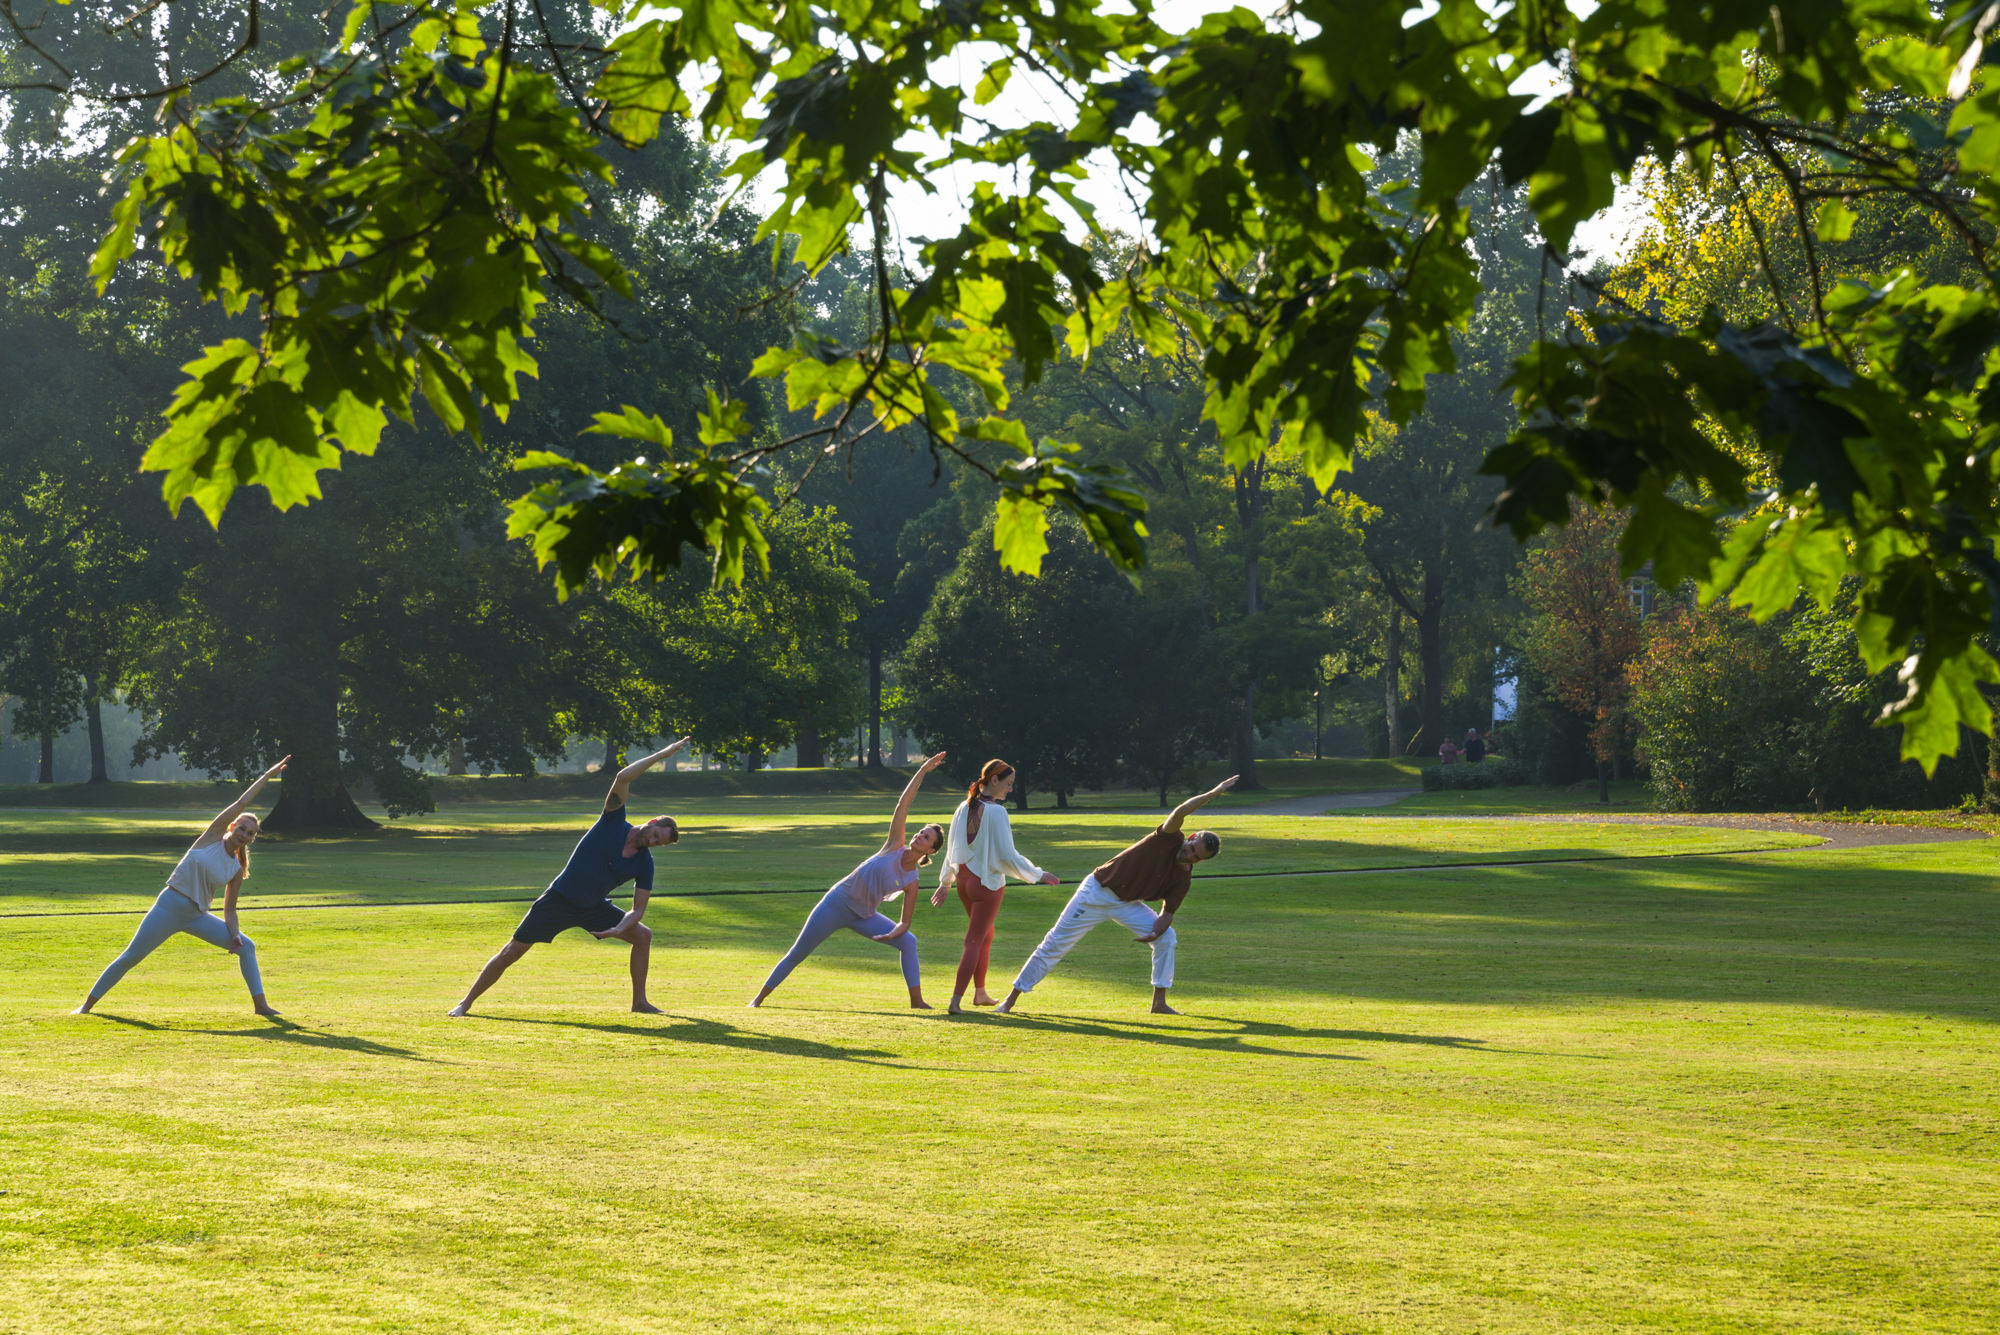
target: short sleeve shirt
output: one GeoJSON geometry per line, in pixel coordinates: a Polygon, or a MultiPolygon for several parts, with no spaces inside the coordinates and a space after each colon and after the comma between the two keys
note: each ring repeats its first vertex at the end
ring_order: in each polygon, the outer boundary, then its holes
{"type": "Polygon", "coordinates": [[[1191,864],[1178,860],[1187,836],[1163,825],[1094,870],[1093,875],[1098,884],[1126,902],[1163,899],[1166,913],[1176,912],[1191,887],[1191,864]]]}
{"type": "Polygon", "coordinates": [[[591,903],[608,898],[613,891],[628,881],[634,881],[638,889],[652,890],[654,866],[650,850],[641,848],[632,858],[623,856],[623,845],[633,827],[622,807],[603,813],[579,841],[562,871],[549,886],[549,890],[577,903],[591,903]]]}

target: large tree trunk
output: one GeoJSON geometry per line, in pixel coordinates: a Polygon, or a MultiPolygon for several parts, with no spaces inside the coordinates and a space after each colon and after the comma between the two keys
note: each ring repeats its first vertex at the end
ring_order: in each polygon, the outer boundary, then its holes
{"type": "Polygon", "coordinates": [[[869,647],[869,675],[870,709],[866,765],[870,768],[883,768],[880,740],[882,712],[881,707],[883,650],[878,644],[869,647]]]}
{"type": "Polygon", "coordinates": [[[86,698],[85,706],[90,762],[90,784],[107,783],[109,779],[98,685],[98,680],[94,674],[86,674],[86,698]]]}
{"type": "Polygon", "coordinates": [[[1419,642],[1420,669],[1422,675],[1420,701],[1420,730],[1416,744],[1419,755],[1433,754],[1445,738],[1442,708],[1445,644],[1443,620],[1444,601],[1441,577],[1428,571],[1425,577],[1423,611],[1416,619],[1419,642]]]}
{"type": "Polygon", "coordinates": [[[339,775],[340,747],[335,697],[328,695],[318,717],[302,721],[304,736],[292,735],[282,738],[291,761],[280,781],[280,796],[263,825],[271,831],[350,831],[376,829],[378,824],[361,812],[339,775]]]}
{"type": "Polygon", "coordinates": [[[604,753],[599,772],[614,774],[624,766],[624,749],[614,740],[606,739],[604,753]]]}
{"type": "Polygon", "coordinates": [[[824,750],[816,721],[811,711],[806,711],[801,719],[796,744],[797,757],[795,762],[799,768],[820,768],[825,766],[824,750]]]}
{"type": "Polygon", "coordinates": [[[37,783],[42,784],[54,784],[54,749],[55,735],[52,729],[44,725],[40,733],[40,762],[37,783]]]}
{"type": "Polygon", "coordinates": [[[462,738],[455,738],[449,743],[447,755],[447,774],[451,776],[464,776],[467,772],[465,746],[462,738]]]}
{"type": "Polygon", "coordinates": [[[755,773],[759,768],[763,758],[763,752],[755,747],[745,752],[745,773],[755,773]]]}
{"type": "Polygon", "coordinates": [[[1386,638],[1384,676],[1384,700],[1387,731],[1387,749],[1389,758],[1393,760],[1402,756],[1404,752],[1400,713],[1402,641],[1402,609],[1392,603],[1386,638]]]}

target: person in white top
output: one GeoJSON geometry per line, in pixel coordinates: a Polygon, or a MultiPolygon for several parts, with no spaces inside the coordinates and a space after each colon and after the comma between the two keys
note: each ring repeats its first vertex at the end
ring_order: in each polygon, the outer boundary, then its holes
{"type": "Polygon", "coordinates": [[[259,819],[246,809],[264,786],[287,767],[289,755],[256,780],[238,800],[215,817],[185,853],[124,951],[104,970],[86,998],[72,1014],[88,1014],[100,999],[136,965],[176,932],[184,932],[236,955],[256,1013],[272,1016],[278,1014],[267,1004],[253,941],[238,930],[237,895],[248,872],[248,847],[258,837],[259,819]],[[220,920],[211,911],[213,892],[219,886],[224,887],[224,914],[220,920]]]}
{"type": "Polygon", "coordinates": [[[988,960],[998,913],[1009,877],[1054,886],[1061,882],[1019,854],[1014,845],[1005,802],[1015,783],[1015,769],[1000,759],[989,760],[956,811],[950,829],[947,847],[932,904],[941,907],[948,886],[954,884],[970,918],[948,1014],[962,1014],[962,998],[969,983],[975,987],[974,1005],[993,1006],[998,1001],[985,990],[988,960]]]}

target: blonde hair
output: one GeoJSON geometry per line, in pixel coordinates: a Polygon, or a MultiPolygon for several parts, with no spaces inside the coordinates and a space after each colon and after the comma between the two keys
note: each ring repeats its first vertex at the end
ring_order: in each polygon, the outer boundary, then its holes
{"type": "Polygon", "coordinates": [[[245,837],[244,842],[235,850],[233,855],[238,862],[243,874],[247,875],[249,864],[248,852],[250,840],[261,827],[261,823],[253,813],[246,812],[239,815],[232,823],[231,829],[240,828],[245,820],[249,822],[251,833],[245,837]]]}

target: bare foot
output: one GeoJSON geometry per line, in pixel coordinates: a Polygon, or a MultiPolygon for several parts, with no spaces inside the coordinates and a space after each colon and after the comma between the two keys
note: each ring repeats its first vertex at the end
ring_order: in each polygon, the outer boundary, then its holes
{"type": "Polygon", "coordinates": [[[267,1017],[274,1018],[280,1017],[280,1013],[267,1005],[254,1008],[256,1014],[267,1017]]]}
{"type": "Polygon", "coordinates": [[[965,1013],[959,997],[954,997],[947,1008],[947,1013],[951,1015],[960,1015],[965,1013]]]}
{"type": "Polygon", "coordinates": [[[1150,1012],[1154,1014],[1173,1015],[1178,1015],[1182,1013],[1168,1005],[1163,1001],[1157,1001],[1150,1008],[1150,1012]]]}
{"type": "Polygon", "coordinates": [[[760,1008],[763,1003],[764,998],[759,996],[746,1003],[747,1008],[760,1008]]]}
{"type": "Polygon", "coordinates": [[[631,1009],[635,1013],[656,1014],[663,1013],[659,1008],[646,1001],[634,1002],[631,1009]]]}
{"type": "Polygon", "coordinates": [[[913,1009],[929,1010],[935,1009],[932,1005],[920,999],[912,999],[909,1006],[913,1009]]]}
{"type": "Polygon", "coordinates": [[[1012,1014],[1013,1001],[1009,1000],[996,1005],[994,1014],[1012,1014]]]}
{"type": "Polygon", "coordinates": [[[87,1015],[91,1013],[92,1002],[86,1001],[68,1013],[74,1015],[87,1015]]]}
{"type": "Polygon", "coordinates": [[[469,1002],[461,1002],[447,1013],[449,1017],[462,1018],[469,1014],[469,1002]]]}
{"type": "Polygon", "coordinates": [[[998,999],[992,996],[983,990],[976,990],[973,1004],[977,1006],[994,1006],[998,1005],[998,999]]]}

